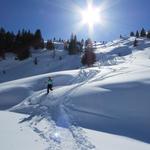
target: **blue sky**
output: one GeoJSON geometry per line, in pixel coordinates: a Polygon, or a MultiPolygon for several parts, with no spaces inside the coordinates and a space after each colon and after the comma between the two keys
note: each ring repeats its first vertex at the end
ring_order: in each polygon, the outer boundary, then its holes
{"type": "MultiPolygon", "coordinates": [[[[19,29],[26,28],[24,29],[29,29],[34,32],[37,28],[41,29],[44,39],[48,39],[54,37],[59,38],[59,37],[67,39],[70,38],[71,32],[76,33],[78,38],[88,38],[88,26],[84,26],[78,30],[77,22],[78,24],[81,20],[81,16],[76,7],[80,7],[81,9],[85,9],[87,4],[86,0],[0,0],[0,26],[4,27],[5,29],[10,30],[15,32],[19,29]]],[[[150,0],[93,0],[93,4],[97,6],[101,5],[106,2],[106,7],[101,13],[107,23],[104,25],[95,25],[93,34],[92,38],[97,41],[104,40],[111,40],[119,37],[120,34],[124,35],[128,34],[132,29],[134,31],[143,27],[148,30],[150,29],[150,14],[149,12],[150,0]]]]}

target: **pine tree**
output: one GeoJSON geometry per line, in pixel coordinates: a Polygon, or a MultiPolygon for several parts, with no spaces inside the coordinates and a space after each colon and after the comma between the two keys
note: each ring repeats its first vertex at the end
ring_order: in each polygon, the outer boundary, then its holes
{"type": "Polygon", "coordinates": [[[136,33],[136,38],[139,38],[139,34],[138,29],[136,33]]]}
{"type": "Polygon", "coordinates": [[[131,32],[130,35],[131,37],[135,36],[134,32],[131,32]]]}
{"type": "Polygon", "coordinates": [[[29,29],[28,31],[24,29],[20,30],[22,31],[19,30],[17,34],[15,34],[12,32],[7,31],[7,33],[4,28],[0,28],[0,57],[5,58],[5,53],[7,52],[11,52],[15,53],[20,60],[27,58],[30,56],[30,50],[29,52],[30,47],[34,47],[35,46],[37,48],[44,48],[44,41],[42,37],[40,29],[36,30],[35,34],[31,33],[29,29]]]}
{"type": "Polygon", "coordinates": [[[15,35],[13,33],[7,32],[5,35],[5,52],[13,52],[13,46],[15,38],[15,35]]]}
{"type": "Polygon", "coordinates": [[[68,50],[70,55],[77,54],[79,52],[79,48],[77,46],[77,39],[76,35],[74,35],[72,34],[70,39],[69,46],[68,50]]]}
{"type": "Polygon", "coordinates": [[[21,43],[21,34],[20,29],[15,37],[15,40],[13,46],[13,52],[17,54],[18,51],[21,43]]]}
{"type": "Polygon", "coordinates": [[[0,29],[0,34],[3,35],[5,34],[5,30],[2,26],[0,29]]]}
{"type": "Polygon", "coordinates": [[[87,65],[89,67],[93,65],[96,61],[96,56],[94,52],[93,51],[92,41],[89,39],[85,42],[87,42],[86,45],[88,46],[86,46],[84,54],[81,59],[81,63],[84,65],[87,65]]]}
{"type": "Polygon", "coordinates": [[[85,50],[85,52],[83,56],[82,55],[81,61],[83,65],[87,65],[89,67],[93,65],[96,61],[96,57],[95,53],[88,48],[85,50]]]}
{"type": "Polygon", "coordinates": [[[37,29],[34,35],[33,42],[33,47],[36,49],[44,48],[44,41],[42,37],[42,35],[40,29],[37,29]]]}
{"type": "Polygon", "coordinates": [[[16,53],[17,57],[19,60],[23,60],[29,57],[30,55],[30,51],[29,51],[31,44],[28,39],[28,33],[27,31],[23,29],[22,31],[18,31],[15,42],[15,46],[14,50],[15,48],[14,52],[16,53]]]}
{"type": "Polygon", "coordinates": [[[32,45],[33,41],[33,37],[34,37],[32,33],[31,33],[29,29],[26,33],[26,37],[25,38],[29,46],[30,47],[34,46],[32,45]]]}
{"type": "Polygon", "coordinates": [[[142,37],[146,37],[146,32],[144,28],[142,28],[140,35],[142,37]]]}
{"type": "Polygon", "coordinates": [[[6,47],[5,38],[5,33],[6,35],[5,30],[4,28],[0,28],[0,58],[1,56],[4,60],[5,58],[5,45],[6,47]]]}
{"type": "Polygon", "coordinates": [[[62,41],[60,37],[59,40],[60,43],[62,41]]]}

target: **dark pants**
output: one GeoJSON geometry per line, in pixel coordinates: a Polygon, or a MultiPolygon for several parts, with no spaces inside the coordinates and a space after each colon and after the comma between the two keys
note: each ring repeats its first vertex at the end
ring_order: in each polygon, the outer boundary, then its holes
{"type": "Polygon", "coordinates": [[[52,90],[52,84],[48,84],[47,87],[47,92],[48,94],[50,89],[52,92],[53,88],[52,90]]]}

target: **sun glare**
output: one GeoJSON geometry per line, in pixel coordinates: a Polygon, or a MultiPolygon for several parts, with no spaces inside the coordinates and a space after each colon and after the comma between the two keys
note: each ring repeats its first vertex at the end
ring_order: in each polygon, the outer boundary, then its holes
{"type": "Polygon", "coordinates": [[[90,30],[93,30],[95,24],[101,23],[100,22],[100,18],[101,20],[100,14],[100,10],[97,8],[92,6],[92,4],[88,4],[88,5],[87,9],[86,9],[82,11],[81,12],[82,22],[83,24],[87,24],[90,30]]]}
{"type": "MultiPolygon", "coordinates": [[[[85,26],[89,27],[88,28],[88,35],[89,37],[93,37],[95,32],[93,32],[102,28],[106,28],[108,24],[107,13],[105,13],[106,10],[108,6],[108,2],[107,4],[106,1],[96,5],[95,3],[95,6],[93,0],[86,0],[87,4],[87,5],[84,10],[82,6],[82,8],[78,6],[78,8],[76,5],[75,9],[76,7],[76,11],[80,16],[80,21],[79,19],[75,27],[76,28],[76,32],[80,32],[84,27],[85,26]],[[96,27],[100,26],[99,27],[99,28],[96,27]]],[[[84,31],[86,31],[85,29],[84,31]]]]}

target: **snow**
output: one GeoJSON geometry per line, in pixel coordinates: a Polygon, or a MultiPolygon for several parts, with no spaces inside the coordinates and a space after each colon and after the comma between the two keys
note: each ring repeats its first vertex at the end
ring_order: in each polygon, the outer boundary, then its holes
{"type": "Polygon", "coordinates": [[[0,148],[3,150],[16,150],[23,149],[21,150],[31,149],[35,149],[39,150],[46,149],[47,145],[47,143],[34,132],[32,131],[30,127],[29,127],[25,124],[21,124],[19,123],[21,119],[25,117],[27,115],[23,115],[14,113],[0,111],[0,124],[1,122],[0,129],[0,148]]]}
{"type": "Polygon", "coordinates": [[[143,39],[138,39],[139,44],[136,48],[132,46],[134,38],[126,38],[107,43],[105,45],[99,44],[95,52],[97,56],[97,61],[93,68],[80,67],[80,56],[68,56],[65,52],[60,49],[56,50],[57,57],[54,59],[48,55],[53,53],[45,50],[33,54],[34,56],[38,56],[39,62],[38,66],[31,65],[32,58],[19,63],[14,60],[10,57],[4,61],[0,62],[0,66],[5,67],[9,64],[9,68],[8,70],[13,76],[7,73],[5,75],[1,74],[0,93],[0,109],[3,110],[7,109],[7,112],[3,111],[0,112],[0,119],[3,124],[1,130],[4,130],[0,136],[0,142],[3,138],[3,148],[7,150],[11,143],[7,145],[7,141],[11,141],[11,137],[2,138],[5,133],[9,135],[11,131],[7,131],[9,124],[14,124],[11,129],[19,134],[15,134],[13,143],[17,143],[18,137],[23,137],[22,141],[13,149],[15,150],[19,150],[21,145],[27,149],[36,149],[34,142],[41,138],[38,148],[42,150],[45,149],[64,150],[68,149],[73,150],[100,150],[98,149],[115,150],[126,149],[130,150],[134,149],[139,150],[146,150],[150,149],[150,108],[150,96],[149,92],[150,86],[150,41],[143,39]],[[54,82],[54,90],[50,94],[46,95],[46,82],[48,76],[51,76],[54,82]],[[60,54],[65,58],[61,62],[57,59],[60,54]],[[24,132],[18,132],[21,125],[24,132]],[[25,144],[31,137],[32,139],[28,145],[25,144]],[[50,62],[53,66],[49,66],[50,62]],[[26,135],[30,135],[29,139],[26,135]],[[45,63],[48,65],[44,67],[45,63]]]}
{"type": "Polygon", "coordinates": [[[104,149],[107,150],[121,150],[119,149],[124,150],[130,149],[132,150],[136,149],[137,150],[149,150],[150,147],[149,144],[146,144],[135,140],[120,136],[116,135],[108,134],[108,133],[93,131],[95,130],[84,129],[86,133],[89,138],[90,141],[95,145],[96,145],[96,150],[104,149]]]}
{"type": "Polygon", "coordinates": [[[8,81],[10,81],[22,78],[29,77],[36,75],[52,72],[61,71],[65,70],[76,69],[80,67],[81,65],[80,60],[79,62],[80,57],[79,55],[73,56],[69,56],[66,51],[58,49],[56,49],[55,55],[56,55],[54,59],[53,56],[53,50],[38,50],[33,52],[32,57],[29,58],[23,61],[15,60],[15,56],[13,56],[10,54],[9,53],[6,57],[6,60],[0,61],[0,83],[8,81]],[[39,65],[35,65],[34,63],[34,59],[37,58],[38,64],[39,65]],[[3,74],[3,70],[5,70],[6,74],[3,74]],[[62,58],[62,60],[59,60],[60,55],[62,58]],[[67,63],[70,62],[70,61],[75,63],[67,63]]]}

